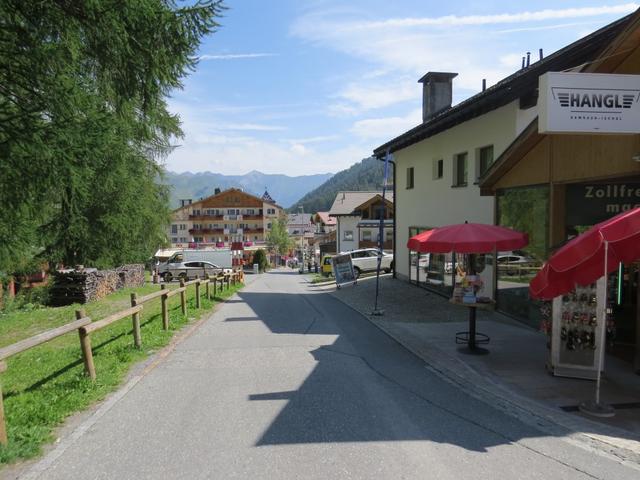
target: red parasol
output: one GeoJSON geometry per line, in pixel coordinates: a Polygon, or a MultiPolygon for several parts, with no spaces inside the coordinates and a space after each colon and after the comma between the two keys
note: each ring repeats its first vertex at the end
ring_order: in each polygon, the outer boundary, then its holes
{"type": "MultiPolygon", "coordinates": [[[[598,224],[570,241],[556,252],[548,261],[543,268],[530,283],[529,291],[532,298],[550,299],[571,291],[577,285],[587,285],[617,269],[620,263],[627,263],[640,259],[640,208],[635,208],[598,224]]],[[[600,393],[601,373],[603,360],[606,318],[606,308],[602,308],[602,317],[598,323],[599,330],[600,354],[598,360],[596,379],[596,393],[594,402],[586,402],[580,405],[581,411],[599,416],[612,416],[614,411],[609,405],[600,403],[600,393]]],[[[607,290],[605,289],[604,305],[607,305],[607,290]]]]}
{"type": "Polygon", "coordinates": [[[619,263],[628,263],[640,259],[640,207],[620,214],[596,225],[584,233],[571,240],[554,254],[530,283],[529,291],[531,298],[550,299],[568,292],[574,289],[576,284],[581,285],[589,285],[604,275],[610,273],[618,268],[619,263]],[[605,263],[605,250],[608,256],[605,263]]]}
{"type": "Polygon", "coordinates": [[[447,253],[451,252],[462,253],[489,253],[494,251],[507,251],[522,248],[528,244],[528,235],[505,227],[478,223],[465,223],[440,227],[419,233],[408,240],[407,247],[411,250],[423,253],[447,253]]]}
{"type": "MultiPolygon", "coordinates": [[[[447,253],[451,252],[467,254],[471,254],[469,261],[470,268],[469,273],[473,275],[473,254],[480,253],[490,253],[496,251],[507,251],[522,248],[528,244],[528,235],[505,227],[485,224],[465,223],[435,228],[418,234],[410,238],[406,246],[411,250],[423,253],[447,253]]],[[[456,340],[467,341],[468,345],[467,353],[487,353],[487,350],[476,348],[476,307],[472,303],[469,307],[469,331],[456,333],[456,340]]],[[[478,334],[483,341],[488,341],[488,337],[483,334],[478,334]]]]}

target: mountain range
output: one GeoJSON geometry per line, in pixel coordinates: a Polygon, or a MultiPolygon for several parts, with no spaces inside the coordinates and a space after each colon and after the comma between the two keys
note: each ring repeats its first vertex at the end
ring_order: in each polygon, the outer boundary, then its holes
{"type": "Polygon", "coordinates": [[[171,208],[178,208],[180,199],[191,199],[195,201],[213,194],[216,187],[222,190],[234,187],[241,188],[245,191],[257,196],[262,196],[266,189],[272,198],[282,207],[288,208],[308,192],[315,189],[332,177],[332,173],[299,176],[293,177],[281,174],[265,174],[255,170],[243,175],[225,175],[211,172],[191,173],[183,173],[167,172],[163,183],[171,185],[170,200],[171,208]]]}
{"type": "MultiPolygon", "coordinates": [[[[305,195],[289,209],[296,212],[298,205],[303,205],[304,211],[308,212],[329,211],[338,191],[355,191],[382,190],[382,186],[384,173],[384,163],[373,157],[369,157],[353,165],[349,168],[337,173],[322,184],[305,195]]],[[[390,167],[388,183],[390,189],[393,181],[391,168],[390,167]]]]}

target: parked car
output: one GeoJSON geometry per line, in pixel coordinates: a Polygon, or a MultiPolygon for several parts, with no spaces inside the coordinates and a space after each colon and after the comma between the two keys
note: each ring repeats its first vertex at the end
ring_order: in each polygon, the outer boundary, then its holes
{"type": "Polygon", "coordinates": [[[523,255],[509,254],[505,254],[501,255],[498,255],[497,259],[498,271],[511,275],[526,273],[533,268],[539,266],[539,262],[532,258],[523,255]]]}
{"type": "Polygon", "coordinates": [[[333,275],[332,262],[333,255],[325,255],[322,257],[321,264],[321,272],[323,276],[328,276],[326,277],[333,275]]]}
{"type": "MultiPolygon", "coordinates": [[[[378,250],[374,248],[353,250],[347,253],[351,255],[355,275],[357,279],[362,272],[377,270],[378,250]]],[[[388,273],[393,269],[393,254],[383,253],[381,260],[381,269],[388,273]]]]}
{"type": "Polygon", "coordinates": [[[230,273],[231,269],[222,267],[207,261],[193,261],[176,264],[171,264],[166,271],[162,273],[162,277],[165,282],[169,282],[175,279],[191,280],[197,278],[195,277],[204,278],[207,274],[214,277],[220,273],[230,273]]]}

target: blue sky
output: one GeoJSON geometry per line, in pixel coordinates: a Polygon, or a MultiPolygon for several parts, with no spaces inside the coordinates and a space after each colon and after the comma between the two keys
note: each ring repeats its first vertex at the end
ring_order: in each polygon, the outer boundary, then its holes
{"type": "Polygon", "coordinates": [[[374,148],[421,122],[421,85],[416,81],[428,71],[448,71],[460,73],[454,80],[454,104],[478,92],[485,77],[489,86],[520,68],[522,56],[529,50],[537,60],[539,47],[547,55],[640,7],[638,3],[622,1],[550,1],[520,2],[497,0],[474,1],[366,0],[341,1],[333,0],[227,0],[228,9],[220,20],[221,28],[202,43],[198,68],[184,82],[184,89],[174,92],[168,107],[181,116],[185,137],[177,142],[180,146],[166,159],[167,169],[178,172],[209,171],[226,174],[243,174],[252,170],[292,175],[337,172],[370,155],[374,148]]]}

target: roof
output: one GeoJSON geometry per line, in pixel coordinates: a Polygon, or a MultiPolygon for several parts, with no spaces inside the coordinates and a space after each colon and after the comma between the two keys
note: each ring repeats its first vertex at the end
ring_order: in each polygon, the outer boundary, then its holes
{"type": "MultiPolygon", "coordinates": [[[[381,196],[383,192],[377,191],[346,191],[342,192],[338,192],[330,210],[329,215],[333,216],[348,215],[352,215],[356,209],[376,196],[381,196]]],[[[387,192],[386,200],[393,202],[393,193],[387,192]]]]}
{"type": "Polygon", "coordinates": [[[212,198],[223,195],[231,191],[236,191],[242,194],[250,197],[257,200],[274,206],[278,208],[282,209],[282,207],[276,204],[275,201],[269,201],[255,195],[249,193],[239,188],[230,188],[215,194],[211,195],[186,205],[176,208],[173,212],[179,211],[185,208],[192,208],[212,198]]]}
{"type": "Polygon", "coordinates": [[[296,225],[308,225],[312,223],[312,214],[308,213],[292,213],[288,214],[287,221],[287,226],[296,225]]]}
{"type": "MultiPolygon", "coordinates": [[[[489,169],[478,182],[481,189],[481,195],[492,195],[494,186],[504,174],[512,168],[530,151],[548,135],[538,133],[538,118],[536,117],[493,163],[489,169]]],[[[640,27],[640,9],[631,15],[631,20],[625,23],[625,28],[619,32],[618,36],[602,51],[596,62],[581,66],[580,71],[599,73],[607,73],[615,70],[616,66],[620,64],[639,47],[640,27]]]]}
{"type": "Polygon", "coordinates": [[[275,200],[272,199],[272,198],[266,189],[265,190],[265,191],[261,198],[264,201],[270,203],[275,204],[275,200]]]}
{"type": "Polygon", "coordinates": [[[328,226],[332,226],[336,225],[336,218],[332,217],[329,216],[329,212],[317,212],[316,215],[320,220],[323,223],[328,226]]]}
{"type": "Polygon", "coordinates": [[[464,122],[494,110],[519,98],[536,92],[539,76],[549,71],[562,71],[592,61],[626,28],[634,14],[630,14],[569,45],[505,78],[496,84],[458,104],[441,112],[427,122],[421,124],[380,146],[374,150],[374,156],[381,157],[388,150],[393,152],[407,147],[464,122]]]}

